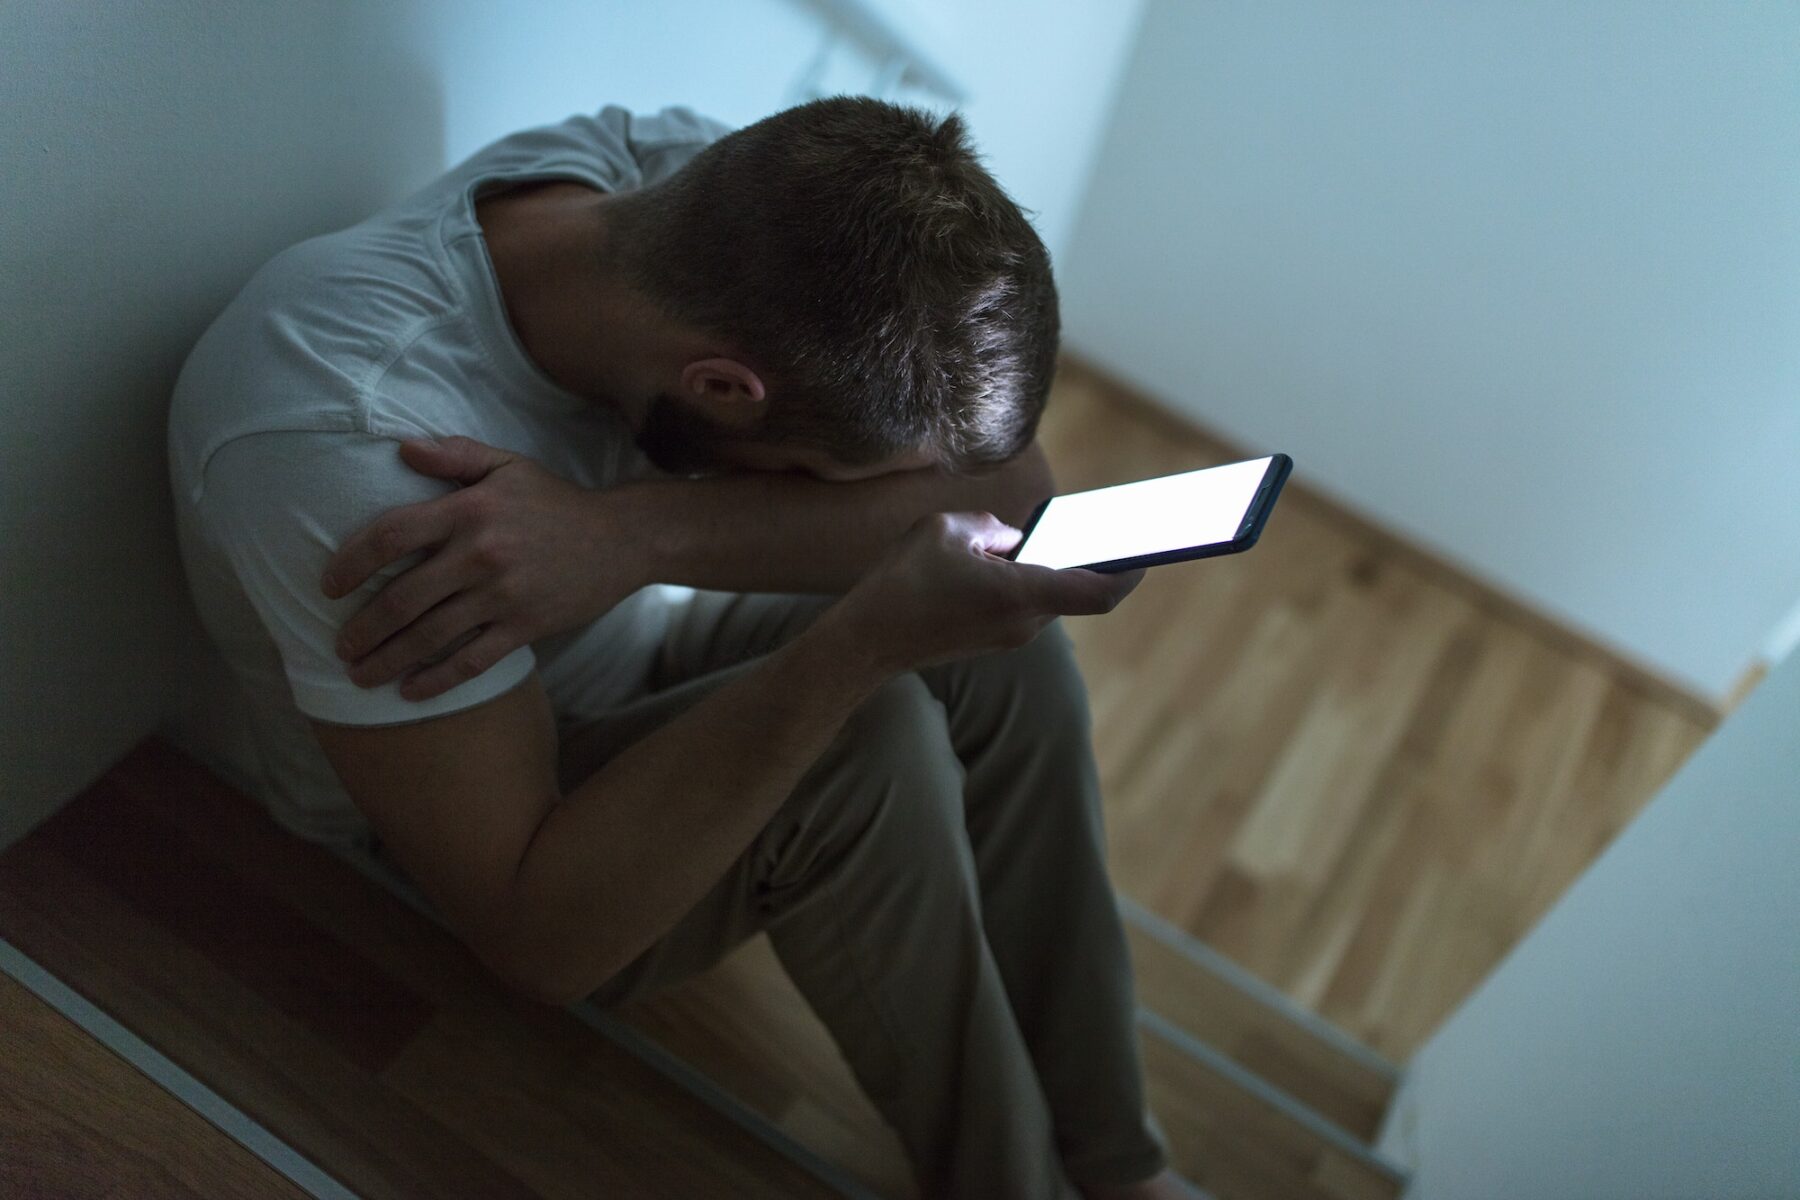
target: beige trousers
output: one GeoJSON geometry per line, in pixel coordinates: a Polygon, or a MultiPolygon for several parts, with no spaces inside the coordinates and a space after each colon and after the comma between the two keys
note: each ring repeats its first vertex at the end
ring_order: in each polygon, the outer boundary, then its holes
{"type": "MultiPolygon", "coordinates": [[[[1125,1183],[1147,1178],[1164,1167],[1164,1152],[1146,1125],[1132,979],[1116,901],[1105,871],[1100,800],[1085,691],[1065,631],[1054,623],[1026,647],[899,675],[860,706],[775,816],[704,898],[656,944],[592,996],[605,1005],[637,998],[706,968],[765,929],[783,966],[837,1041],[863,1088],[902,1138],[926,1197],[1066,1200],[1074,1183],[1125,1183]]],[[[648,694],[598,719],[606,754],[631,744],[804,628],[830,598],[701,592],[672,630],[648,694]]]]}

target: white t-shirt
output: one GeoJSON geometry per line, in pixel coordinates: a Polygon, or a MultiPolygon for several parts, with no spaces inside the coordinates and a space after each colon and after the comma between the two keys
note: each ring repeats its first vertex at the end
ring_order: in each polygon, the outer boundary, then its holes
{"type": "Polygon", "coordinates": [[[644,117],[611,107],[499,140],[411,196],[352,227],[296,244],[264,265],[212,324],[186,360],[174,392],[167,434],[179,547],[199,616],[240,686],[260,763],[230,763],[286,829],[314,841],[366,843],[368,825],[339,782],[305,718],[362,726],[406,723],[458,711],[500,695],[537,670],[562,728],[642,691],[680,590],[647,587],[586,627],[519,648],[481,675],[422,703],[401,698],[397,681],[367,691],[354,684],[332,648],[341,625],[424,553],[394,562],[350,596],[331,601],[319,589],[325,564],[346,538],[389,509],[442,495],[459,485],[415,472],[398,457],[400,439],[459,434],[526,455],[566,479],[594,488],[661,474],[639,452],[620,416],[560,388],[528,357],[510,325],[473,205],[477,197],[529,179],[569,178],[612,193],[655,183],[728,129],[680,107],[644,117]]]}

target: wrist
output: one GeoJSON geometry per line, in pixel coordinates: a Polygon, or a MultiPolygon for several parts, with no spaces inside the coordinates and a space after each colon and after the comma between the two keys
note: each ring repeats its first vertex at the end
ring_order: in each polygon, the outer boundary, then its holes
{"type": "Polygon", "coordinates": [[[604,564],[615,580],[622,575],[637,587],[674,581],[674,561],[679,551],[666,534],[666,523],[655,520],[647,513],[641,484],[630,483],[587,492],[587,510],[594,535],[592,543],[600,549],[595,561],[604,564]]]}
{"type": "Polygon", "coordinates": [[[866,633],[842,600],[816,617],[810,626],[776,652],[784,663],[806,677],[809,687],[824,687],[839,693],[846,706],[855,706],[889,679],[908,668],[882,652],[878,642],[866,633]]]}

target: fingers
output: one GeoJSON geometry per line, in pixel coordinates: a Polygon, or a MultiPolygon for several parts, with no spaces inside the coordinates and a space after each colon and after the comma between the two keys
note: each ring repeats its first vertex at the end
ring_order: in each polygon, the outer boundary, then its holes
{"type": "Polygon", "coordinates": [[[969,511],[931,514],[921,520],[921,524],[931,527],[934,531],[965,541],[974,548],[996,555],[1003,555],[1015,548],[1021,537],[1021,531],[1007,524],[989,512],[969,511]]]}
{"type": "Polygon", "coordinates": [[[410,554],[447,540],[454,527],[454,501],[458,494],[453,493],[434,499],[392,509],[355,533],[342,544],[327,564],[321,580],[321,590],[327,598],[336,599],[352,593],[383,567],[410,554]]]}
{"type": "Polygon", "coordinates": [[[1144,574],[1142,569],[1114,574],[1104,574],[1077,568],[1057,570],[1033,565],[1017,565],[1025,581],[1031,601],[1043,611],[1061,615],[1098,615],[1110,612],[1141,582],[1144,574]]]}
{"type": "Polygon", "coordinates": [[[385,641],[350,669],[349,676],[358,686],[366,688],[379,686],[401,676],[410,669],[438,658],[476,631],[489,613],[477,596],[464,592],[432,609],[397,635],[385,641]]]}
{"type": "Polygon", "coordinates": [[[1022,540],[1022,532],[991,515],[983,513],[987,521],[978,528],[977,535],[982,549],[997,556],[1003,556],[1014,550],[1022,540]]]}
{"type": "Polygon", "coordinates": [[[520,645],[505,629],[498,625],[487,627],[442,662],[416,671],[402,682],[400,692],[403,698],[415,701],[430,699],[482,673],[497,663],[520,645]]]}
{"type": "Polygon", "coordinates": [[[1056,572],[1066,577],[1079,577],[1079,583],[1087,588],[1083,602],[1094,606],[1083,610],[1083,615],[1093,615],[1112,611],[1144,578],[1144,570],[1140,568],[1129,572],[1101,573],[1078,569],[1056,572]]]}
{"type": "Polygon", "coordinates": [[[1141,568],[1130,571],[1103,575],[1102,578],[1108,581],[1115,598],[1115,603],[1131,593],[1141,583],[1145,576],[1145,569],[1141,568]]]}
{"type": "Polygon", "coordinates": [[[471,485],[479,481],[496,468],[518,459],[519,455],[464,436],[454,436],[440,439],[414,439],[401,442],[401,457],[412,469],[438,478],[451,479],[465,485],[471,485]]]}
{"type": "Polygon", "coordinates": [[[446,554],[435,554],[392,579],[341,628],[335,646],[338,657],[345,662],[355,662],[410,626],[433,608],[477,581],[448,560],[446,554]]]}
{"type": "MultiPolygon", "coordinates": [[[[459,491],[435,499],[393,509],[347,539],[327,565],[321,580],[322,593],[333,600],[349,594],[384,566],[415,551],[447,541],[454,526],[454,517],[463,502],[459,491]]],[[[439,440],[417,439],[401,442],[401,458],[422,473],[471,486],[499,467],[522,460],[524,456],[465,437],[455,436],[439,440]]]]}

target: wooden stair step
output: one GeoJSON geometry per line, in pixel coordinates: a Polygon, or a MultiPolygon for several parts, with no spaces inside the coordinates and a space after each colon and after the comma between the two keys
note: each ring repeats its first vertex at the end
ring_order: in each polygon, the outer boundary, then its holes
{"type": "Polygon", "coordinates": [[[145,1200],[191,1200],[202,1196],[222,1200],[308,1200],[310,1193],[288,1178],[4,970],[0,972],[0,1028],[4,1033],[0,1070],[0,1195],[19,1197],[128,1196],[145,1200]]]}
{"type": "Polygon", "coordinates": [[[1134,902],[1121,898],[1140,1004],[1366,1143],[1373,1143],[1398,1083],[1399,1069],[1184,932],[1134,902]]]}
{"type": "Polygon", "coordinates": [[[1346,1132],[1151,1011],[1140,1009],[1140,1037],[1151,1107],[1164,1127],[1176,1167],[1219,1200],[1397,1200],[1406,1185],[1404,1175],[1346,1132]]]}
{"type": "Polygon", "coordinates": [[[656,995],[618,1008],[618,1017],[708,1077],[743,1104],[822,1159],[845,1170],[876,1195],[892,1200],[911,1200],[918,1195],[909,1164],[897,1135],[861,1090],[834,1040],[779,964],[767,937],[758,935],[707,972],[656,995]]]}
{"type": "MultiPolygon", "coordinates": [[[[705,974],[619,1010],[619,1017],[711,1079],[809,1151],[848,1172],[877,1195],[902,1200],[917,1196],[899,1140],[860,1090],[831,1037],[786,975],[765,938],[757,937],[705,974]]],[[[1291,1095],[1146,1007],[1139,1015],[1150,1105],[1165,1129],[1176,1166],[1222,1200],[1395,1200],[1405,1179],[1337,1123],[1293,1100],[1291,1095]]],[[[1261,1011],[1239,1018],[1247,1045],[1259,1046],[1250,1033],[1269,1026],[1282,1035],[1274,1047],[1303,1046],[1290,1061],[1264,1050],[1264,1060],[1303,1068],[1322,1059],[1318,1050],[1261,1011]]],[[[1208,975],[1203,999],[1238,981],[1208,975]]],[[[1184,957],[1181,972],[1168,969],[1170,979],[1187,979],[1196,966],[1184,957]]],[[[1228,997],[1242,1009],[1241,992],[1228,997]]]]}
{"type": "MultiPolygon", "coordinates": [[[[506,992],[445,930],[330,852],[279,831],[256,805],[168,744],[152,738],[0,859],[0,934],[362,1196],[578,1196],[607,1184],[631,1195],[827,1196],[840,1192],[586,1025],[578,1012],[561,1012],[506,992]]],[[[704,975],[605,1018],[671,1053],[874,1195],[909,1199],[916,1194],[898,1141],[859,1089],[832,1041],[759,937],[704,975]]],[[[1141,1023],[1153,1103],[1182,1168],[1223,1200],[1373,1200],[1398,1195],[1398,1178],[1320,1116],[1294,1113],[1294,1103],[1251,1073],[1255,1040],[1240,1030],[1235,1061],[1148,1010],[1141,1023]]],[[[1142,927],[1131,922],[1141,978],[1151,980],[1142,927]]],[[[1172,1006],[1156,984],[1141,984],[1144,997],[1172,1006]]]]}
{"type": "Polygon", "coordinates": [[[569,1013],[509,993],[445,930],[362,877],[330,851],[280,831],[256,804],[167,743],[153,737],[0,857],[0,936],[350,1189],[369,1200],[472,1195],[489,1198],[724,1195],[777,1198],[833,1196],[839,1192],[569,1013]]]}

